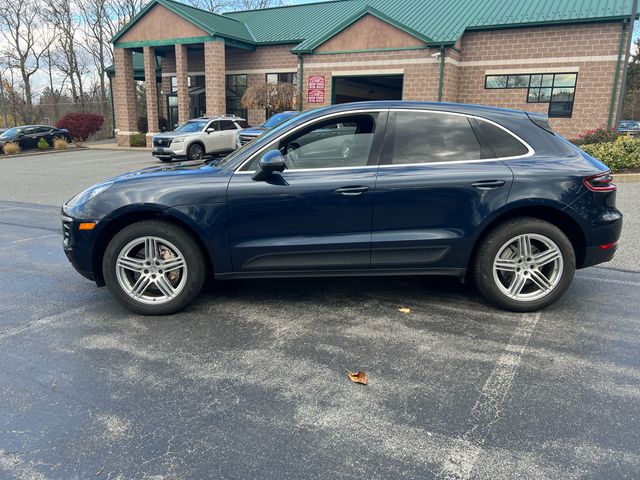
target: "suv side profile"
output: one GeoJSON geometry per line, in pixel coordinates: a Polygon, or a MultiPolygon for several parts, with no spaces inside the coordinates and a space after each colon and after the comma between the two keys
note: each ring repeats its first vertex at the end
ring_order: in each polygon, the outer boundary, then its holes
{"type": "Polygon", "coordinates": [[[388,101],[345,104],[304,112],[217,162],[154,168],[124,175],[96,185],[77,195],[63,206],[64,249],[73,266],[86,277],[108,287],[115,299],[131,310],[147,315],[168,314],[184,308],[198,295],[209,272],[217,279],[296,277],[394,275],[446,275],[471,280],[492,304],[511,311],[535,311],[556,302],[571,285],[575,270],[608,261],[614,256],[622,226],[622,214],[615,207],[616,188],[607,167],[550,130],[545,115],[474,105],[388,101]]]}
{"type": "Polygon", "coordinates": [[[230,115],[225,116],[205,117],[190,120],[179,126],[175,131],[159,133],[152,138],[152,155],[164,162],[169,162],[175,159],[200,160],[207,155],[231,152],[239,147],[238,133],[248,125],[244,119],[230,115]]]}

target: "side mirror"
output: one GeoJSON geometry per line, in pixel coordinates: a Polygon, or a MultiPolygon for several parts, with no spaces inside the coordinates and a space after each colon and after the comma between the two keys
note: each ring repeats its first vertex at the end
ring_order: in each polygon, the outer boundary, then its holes
{"type": "Polygon", "coordinates": [[[259,163],[258,168],[252,178],[256,181],[261,181],[266,179],[274,172],[280,172],[284,171],[286,167],[284,158],[279,150],[273,150],[264,154],[259,163]]]}
{"type": "Polygon", "coordinates": [[[206,129],[206,133],[209,134],[213,132],[215,132],[215,128],[211,127],[210,127],[206,129]]]}

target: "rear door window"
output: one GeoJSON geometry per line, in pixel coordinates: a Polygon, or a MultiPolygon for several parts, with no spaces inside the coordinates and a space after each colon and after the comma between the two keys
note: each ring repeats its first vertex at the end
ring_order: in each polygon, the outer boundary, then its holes
{"type": "Polygon", "coordinates": [[[384,162],[388,164],[417,164],[473,160],[482,159],[482,149],[467,116],[438,112],[416,111],[394,112],[395,120],[395,133],[391,142],[385,142],[385,149],[384,162]]]}

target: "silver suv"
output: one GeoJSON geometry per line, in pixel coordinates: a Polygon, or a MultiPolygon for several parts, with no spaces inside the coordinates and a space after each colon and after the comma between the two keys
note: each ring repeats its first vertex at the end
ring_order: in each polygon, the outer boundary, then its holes
{"type": "Polygon", "coordinates": [[[238,132],[248,126],[244,119],[231,115],[205,117],[189,120],[171,132],[159,133],[152,138],[152,155],[158,158],[162,161],[167,162],[177,159],[200,160],[206,155],[230,152],[239,147],[238,132]]]}

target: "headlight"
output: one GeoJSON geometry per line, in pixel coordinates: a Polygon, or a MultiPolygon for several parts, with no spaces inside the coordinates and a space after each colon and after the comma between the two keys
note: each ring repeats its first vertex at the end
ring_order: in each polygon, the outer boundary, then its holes
{"type": "Polygon", "coordinates": [[[176,137],[172,139],[172,143],[179,143],[184,142],[184,141],[186,137],[176,137]]]}
{"type": "Polygon", "coordinates": [[[93,186],[79,193],[66,203],[67,206],[74,207],[83,204],[91,200],[99,194],[105,191],[111,187],[114,182],[106,182],[93,186]]]}

